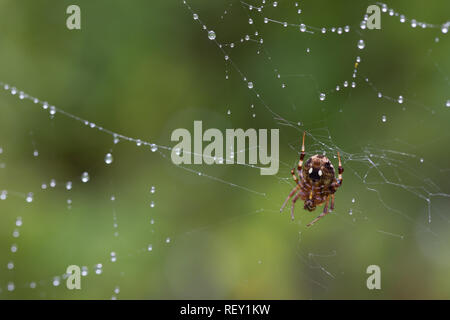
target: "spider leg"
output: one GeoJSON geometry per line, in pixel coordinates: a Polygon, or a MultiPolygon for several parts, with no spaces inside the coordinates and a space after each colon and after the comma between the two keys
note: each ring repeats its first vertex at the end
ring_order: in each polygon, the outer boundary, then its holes
{"type": "Polygon", "coordinates": [[[324,208],[323,212],[316,218],[311,222],[306,226],[308,227],[312,225],[320,219],[329,213],[328,208],[329,201],[329,197],[327,197],[324,208]]]}
{"type": "Polygon", "coordinates": [[[338,169],[338,179],[337,183],[338,181],[338,186],[342,186],[341,185],[343,181],[342,175],[344,171],[343,167],[342,166],[341,160],[339,152],[338,153],[337,151],[339,164],[338,169]]]}
{"type": "Polygon", "coordinates": [[[305,140],[305,136],[306,132],[303,133],[302,146],[301,153],[297,169],[298,171],[298,175],[301,180],[302,178],[301,173],[303,166],[303,162],[305,155],[305,148],[304,144],[305,140]]]}
{"type": "Polygon", "coordinates": [[[331,196],[331,205],[330,209],[331,211],[334,210],[335,196],[333,193],[331,196]]]}
{"type": "Polygon", "coordinates": [[[295,204],[298,199],[298,197],[299,199],[301,195],[300,192],[293,198],[292,202],[291,211],[291,219],[293,220],[295,219],[294,214],[294,210],[295,204]]]}
{"type": "Polygon", "coordinates": [[[295,176],[295,171],[293,168],[291,171],[291,174],[293,178],[297,185],[299,182],[299,181],[296,175],[295,176]]]}
{"type": "Polygon", "coordinates": [[[297,192],[300,187],[301,186],[297,184],[292,190],[284,202],[281,208],[280,207],[280,212],[282,212],[290,198],[297,192]]]}

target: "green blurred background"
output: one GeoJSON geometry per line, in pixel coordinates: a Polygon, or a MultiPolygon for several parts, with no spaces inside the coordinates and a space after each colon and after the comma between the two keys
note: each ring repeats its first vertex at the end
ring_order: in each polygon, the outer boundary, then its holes
{"type": "MultiPolygon", "coordinates": [[[[202,120],[204,128],[280,128],[280,172],[275,176],[261,176],[258,169],[234,165],[186,166],[191,172],[173,165],[168,152],[122,141],[115,145],[112,137],[58,113],[53,118],[40,107],[2,90],[0,99],[0,190],[8,190],[8,198],[0,202],[0,298],[38,299],[260,299],[381,299],[450,298],[449,174],[449,109],[444,105],[449,98],[449,38],[438,29],[414,28],[383,12],[380,31],[360,30],[359,25],[369,3],[365,1],[299,1],[299,7],[292,1],[279,1],[276,8],[269,4],[263,12],[250,11],[238,1],[189,1],[192,7],[244,75],[254,83],[265,104],[293,125],[279,124],[205,32],[182,1],[49,1],[0,1],[0,80],[55,106],[120,134],[171,147],[170,134],[176,127],[192,129],[194,120],[202,120]],[[336,194],[336,210],[311,228],[304,227],[321,211],[308,213],[298,204],[295,223],[290,221],[288,210],[280,214],[278,209],[293,186],[289,171],[296,163],[303,129],[310,133],[306,142],[307,156],[324,151],[332,159],[338,147],[344,156],[344,185],[336,194]],[[62,274],[70,264],[89,267],[89,275],[82,278],[82,290],[67,290],[64,281],[54,287],[53,276],[62,274]],[[350,33],[302,34],[297,28],[262,22],[264,17],[319,27],[351,26],[350,33]],[[356,56],[361,56],[356,88],[328,94],[324,102],[318,96],[351,78],[356,56]],[[81,6],[82,30],[71,31],[66,28],[66,7],[72,3],[81,6]],[[373,264],[381,266],[381,290],[366,289],[366,267],[373,264]],[[366,76],[386,96],[407,98],[402,105],[376,96],[376,92],[364,82],[366,76]],[[83,184],[79,179],[84,170],[90,173],[90,182],[83,184]],[[264,38],[264,45],[242,39],[248,34],[254,39],[264,38]],[[107,166],[103,160],[110,151],[115,161],[107,166]],[[23,195],[33,192],[34,202],[27,203],[23,195]],[[365,50],[357,49],[357,40],[365,39],[365,50]],[[94,266],[103,263],[102,273],[96,276],[94,266]],[[57,187],[40,188],[53,179],[57,187]],[[65,182],[73,181],[73,190],[65,190],[65,182]],[[369,156],[380,167],[370,168],[369,156]],[[22,217],[23,226],[15,226],[17,217],[22,217]],[[110,262],[111,251],[116,253],[117,261],[110,262]],[[31,281],[38,283],[35,289],[28,288],[31,281]],[[8,292],[8,283],[14,283],[15,289],[8,292]],[[21,236],[13,238],[15,228],[21,236]],[[18,252],[10,252],[15,243],[18,252]]],[[[401,1],[386,3],[409,18],[439,24],[449,20],[450,2],[401,1]]]]}

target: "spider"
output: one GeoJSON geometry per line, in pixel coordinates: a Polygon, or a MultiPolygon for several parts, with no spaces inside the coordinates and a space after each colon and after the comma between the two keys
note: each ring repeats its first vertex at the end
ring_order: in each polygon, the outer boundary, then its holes
{"type": "Polygon", "coordinates": [[[296,202],[300,197],[304,202],[304,209],[310,211],[314,211],[317,206],[325,203],[323,211],[319,216],[307,225],[309,227],[323,217],[329,213],[328,206],[331,197],[331,204],[330,209],[334,210],[335,192],[342,184],[342,174],[344,170],[342,166],[339,152],[337,153],[339,162],[338,173],[338,179],[335,178],[335,170],[329,159],[323,155],[315,155],[308,159],[303,168],[303,162],[305,155],[305,149],[304,145],[306,132],[304,132],[303,137],[301,153],[297,169],[298,173],[298,178],[295,174],[295,168],[290,170],[296,185],[285,200],[280,210],[281,213],[289,200],[294,196],[292,200],[291,215],[292,220],[294,220],[294,207],[296,202]]]}

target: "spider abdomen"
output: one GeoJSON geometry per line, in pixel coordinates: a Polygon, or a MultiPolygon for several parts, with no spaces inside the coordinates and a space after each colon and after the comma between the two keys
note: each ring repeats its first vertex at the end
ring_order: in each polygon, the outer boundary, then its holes
{"type": "Polygon", "coordinates": [[[301,170],[302,179],[300,183],[300,198],[305,201],[305,208],[309,211],[315,210],[316,206],[320,205],[326,201],[330,195],[335,192],[335,183],[336,181],[334,168],[329,159],[323,155],[314,155],[306,161],[305,165],[301,170]]]}

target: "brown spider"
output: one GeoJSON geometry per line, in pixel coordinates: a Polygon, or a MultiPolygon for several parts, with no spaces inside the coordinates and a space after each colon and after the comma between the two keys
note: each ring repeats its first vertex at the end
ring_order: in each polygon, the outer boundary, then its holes
{"type": "Polygon", "coordinates": [[[334,209],[335,192],[342,184],[342,174],[344,170],[342,166],[339,152],[337,153],[339,162],[338,173],[338,178],[336,181],[334,168],[329,159],[323,155],[315,155],[308,159],[303,168],[303,160],[305,156],[305,149],[304,145],[306,132],[304,132],[303,137],[301,154],[297,170],[298,172],[298,179],[295,173],[295,169],[290,170],[296,185],[284,202],[280,210],[282,212],[289,199],[296,195],[292,200],[291,215],[292,220],[294,220],[294,207],[296,202],[300,197],[304,202],[304,210],[313,211],[319,205],[325,202],[323,212],[315,219],[307,225],[308,227],[330,212],[328,210],[329,199],[331,196],[331,210],[334,209]]]}

